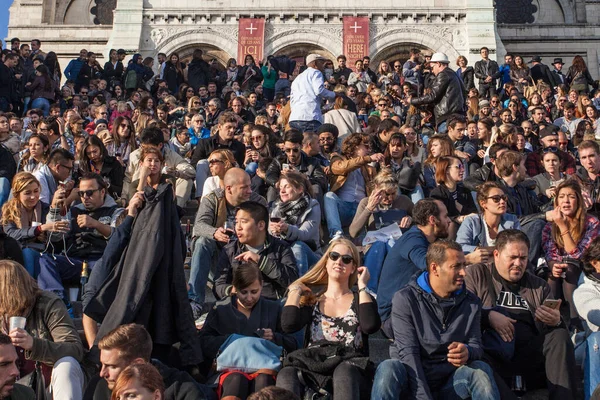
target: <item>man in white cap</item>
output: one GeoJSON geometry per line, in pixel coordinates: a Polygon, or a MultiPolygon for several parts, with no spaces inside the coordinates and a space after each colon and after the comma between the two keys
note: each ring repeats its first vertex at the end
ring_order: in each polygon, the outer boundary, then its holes
{"type": "Polygon", "coordinates": [[[448,67],[449,63],[448,57],[443,53],[434,53],[429,64],[435,79],[430,87],[431,91],[427,94],[416,98],[408,98],[405,103],[417,106],[429,104],[434,104],[434,114],[438,133],[444,133],[447,131],[446,126],[446,120],[453,114],[466,115],[465,89],[462,81],[454,71],[448,67]]]}
{"type": "Polygon", "coordinates": [[[323,98],[335,99],[335,93],[325,88],[323,72],[325,63],[328,60],[319,54],[309,54],[306,59],[307,69],[296,77],[291,86],[291,96],[290,101],[291,110],[289,126],[303,132],[310,131],[315,133],[324,120],[321,111],[321,103],[323,98]]]}

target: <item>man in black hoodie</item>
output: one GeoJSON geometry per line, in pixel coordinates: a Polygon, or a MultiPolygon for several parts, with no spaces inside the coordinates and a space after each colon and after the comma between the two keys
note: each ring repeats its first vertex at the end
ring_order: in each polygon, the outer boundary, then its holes
{"type": "Polygon", "coordinates": [[[151,359],[152,349],[152,339],[150,335],[142,325],[132,323],[119,326],[102,338],[99,343],[100,359],[102,366],[99,376],[92,377],[84,395],[84,400],[110,400],[116,382],[121,372],[128,366],[136,363],[149,362],[156,367],[163,378],[165,386],[165,400],[190,400],[213,399],[215,395],[211,390],[195,381],[188,373],[168,366],[155,359],[151,359]]]}
{"type": "Polygon", "coordinates": [[[187,80],[189,85],[194,88],[194,91],[197,95],[200,86],[204,86],[208,84],[209,72],[209,66],[207,62],[203,60],[202,56],[203,54],[202,50],[196,49],[193,53],[193,59],[189,64],[187,68],[187,80]]]}

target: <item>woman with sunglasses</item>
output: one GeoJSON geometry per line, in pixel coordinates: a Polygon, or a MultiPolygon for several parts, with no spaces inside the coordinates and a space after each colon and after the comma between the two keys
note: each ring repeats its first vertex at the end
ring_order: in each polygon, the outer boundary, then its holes
{"type": "Polygon", "coordinates": [[[272,159],[280,156],[282,152],[281,150],[277,145],[278,140],[271,129],[265,126],[259,125],[253,125],[249,137],[249,145],[246,145],[246,150],[244,163],[245,169],[250,175],[252,177],[255,175],[260,161],[266,158],[272,159]]]}
{"type": "Polygon", "coordinates": [[[137,149],[138,145],[134,133],[135,129],[130,119],[126,117],[117,117],[113,123],[111,132],[112,140],[106,147],[109,155],[116,158],[124,167],[128,165],[131,152],[137,149]]]}
{"type": "Polygon", "coordinates": [[[453,220],[454,224],[449,227],[450,237],[455,237],[458,227],[467,215],[478,212],[470,191],[462,185],[465,168],[463,163],[458,157],[452,156],[448,157],[440,157],[436,164],[436,181],[439,185],[431,191],[430,197],[439,200],[444,203],[448,211],[448,216],[453,220]]]}
{"type": "Polygon", "coordinates": [[[497,182],[486,182],[479,186],[477,192],[477,202],[480,206],[481,212],[477,214],[467,216],[460,226],[457,233],[456,242],[460,244],[466,256],[466,260],[468,264],[472,264],[492,261],[492,254],[497,236],[502,231],[508,229],[520,229],[520,224],[518,218],[514,215],[507,213],[507,196],[497,182]]]}
{"type": "Polygon", "coordinates": [[[227,171],[237,165],[232,152],[226,149],[218,149],[209,154],[208,160],[209,168],[212,176],[206,179],[203,187],[202,196],[203,197],[211,193],[220,188],[220,189],[225,190],[224,180],[224,176],[227,171]]]}
{"type": "Polygon", "coordinates": [[[197,96],[195,96],[194,88],[187,85],[187,84],[183,84],[179,87],[179,91],[173,95],[177,95],[177,100],[182,104],[188,104],[190,99],[197,96]]]}
{"type": "Polygon", "coordinates": [[[193,96],[192,97],[188,99],[186,103],[182,103],[187,105],[187,110],[188,114],[194,115],[203,112],[202,102],[199,96],[193,96]]]}
{"type": "MultiPolygon", "coordinates": [[[[355,245],[347,239],[338,239],[331,242],[325,254],[309,272],[290,285],[287,300],[281,315],[281,325],[284,332],[296,332],[306,327],[304,347],[311,351],[320,351],[318,345],[321,349],[334,348],[345,349],[348,356],[336,366],[331,368],[332,383],[330,387],[322,388],[333,393],[333,400],[356,400],[370,397],[371,378],[367,373],[365,364],[352,362],[368,356],[368,335],[378,331],[381,324],[376,302],[367,291],[367,286],[370,276],[368,269],[360,264],[360,254],[355,245]],[[359,289],[354,292],[355,284],[359,289]]],[[[302,398],[307,388],[299,379],[299,370],[293,366],[287,366],[280,371],[277,378],[277,386],[285,388],[302,398]]],[[[307,350],[296,350],[298,355],[307,350]]],[[[292,359],[293,352],[287,359],[292,359]]],[[[305,383],[311,380],[303,379],[305,383]]]]}
{"type": "Polygon", "coordinates": [[[123,186],[124,174],[124,166],[114,157],[109,155],[107,150],[101,139],[94,135],[87,138],[83,145],[83,148],[79,160],[79,169],[83,172],[91,172],[96,173],[103,177],[107,185],[107,193],[114,199],[120,198],[123,186]]]}
{"type": "Polygon", "coordinates": [[[561,154],[556,147],[548,147],[541,150],[541,158],[542,170],[546,171],[536,175],[532,178],[536,183],[535,191],[538,197],[543,204],[550,202],[556,195],[556,187],[565,180],[566,176],[560,171],[561,163],[561,154]]]}
{"type": "Polygon", "coordinates": [[[573,302],[573,293],[577,286],[581,272],[581,266],[578,261],[593,239],[600,235],[600,223],[597,218],[587,213],[580,185],[575,179],[568,179],[556,187],[556,195],[554,199],[554,208],[551,212],[552,216],[552,222],[547,223],[542,233],[542,243],[547,261],[551,272],[548,278],[548,283],[552,291],[553,298],[558,299],[563,298],[570,305],[570,329],[576,328],[580,331],[584,330],[573,302]]]}

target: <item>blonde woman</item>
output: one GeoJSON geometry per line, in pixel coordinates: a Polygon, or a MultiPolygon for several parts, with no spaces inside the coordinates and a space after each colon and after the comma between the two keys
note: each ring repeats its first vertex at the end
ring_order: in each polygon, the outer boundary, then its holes
{"type": "Polygon", "coordinates": [[[199,113],[202,108],[202,102],[199,96],[192,96],[188,101],[187,105],[187,109],[188,113],[189,114],[193,115],[199,113]]]}
{"type": "Polygon", "coordinates": [[[216,149],[209,155],[208,160],[209,168],[212,176],[206,179],[203,187],[202,196],[203,197],[213,192],[219,188],[223,190],[225,189],[224,182],[224,176],[227,171],[237,165],[235,158],[230,150],[224,149],[216,149]]]}
{"type": "Polygon", "coordinates": [[[20,367],[20,375],[23,377],[33,372],[33,362],[39,362],[43,372],[51,370],[51,378],[49,382],[54,399],[81,399],[83,395],[84,375],[79,362],[83,361],[84,351],[81,340],[72,320],[69,316],[65,305],[61,299],[51,292],[40,290],[35,281],[27,272],[23,266],[13,261],[0,260],[0,304],[1,332],[10,336],[13,345],[23,350],[27,362],[20,367]],[[25,329],[15,328],[9,331],[9,319],[15,315],[26,318],[25,329]]]}
{"type": "MultiPolygon", "coordinates": [[[[2,224],[4,232],[10,237],[18,241],[22,248],[25,267],[32,277],[37,278],[40,269],[39,264],[40,252],[44,250],[47,235],[54,230],[58,230],[54,223],[46,223],[46,218],[50,205],[40,202],[40,193],[41,187],[39,182],[34,175],[28,172],[20,172],[13,178],[12,187],[13,198],[2,206],[2,224]]],[[[67,232],[68,222],[64,224],[60,222],[57,227],[64,227],[67,232]]]]}
{"type": "MultiPolygon", "coordinates": [[[[378,331],[381,324],[376,302],[367,291],[367,286],[370,276],[368,269],[360,264],[360,254],[355,245],[347,239],[337,239],[332,241],[324,255],[309,272],[290,285],[287,300],[281,315],[281,324],[283,332],[292,333],[306,327],[305,347],[311,350],[313,346],[325,344],[339,347],[362,357],[368,357],[368,335],[378,331]],[[352,291],[355,285],[359,286],[357,292],[352,291]]],[[[336,366],[332,376],[332,387],[326,389],[333,390],[333,399],[356,400],[369,397],[371,379],[364,369],[352,363],[355,358],[349,358],[336,366]]],[[[287,389],[302,398],[306,388],[300,381],[297,367],[287,366],[280,371],[277,378],[277,386],[287,389]]],[[[302,352],[307,350],[302,348],[296,352],[302,352]]],[[[291,353],[287,360],[293,359],[291,353]]]]}

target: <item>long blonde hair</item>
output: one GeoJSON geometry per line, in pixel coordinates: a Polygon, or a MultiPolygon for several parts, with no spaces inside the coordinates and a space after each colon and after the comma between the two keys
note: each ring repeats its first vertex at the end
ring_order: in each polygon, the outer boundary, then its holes
{"type": "Polygon", "coordinates": [[[25,314],[35,303],[41,291],[38,287],[36,281],[29,274],[23,266],[16,262],[11,260],[0,260],[0,315],[5,317],[18,316],[26,316],[25,314]]]}
{"type": "MultiPolygon", "coordinates": [[[[577,210],[573,218],[574,224],[569,226],[569,231],[574,242],[577,243],[582,239],[585,229],[587,214],[580,184],[574,179],[569,179],[559,184],[556,190],[556,195],[554,199],[554,206],[558,207],[558,198],[561,190],[567,188],[571,189],[575,192],[577,199],[577,210]]],[[[558,247],[564,250],[564,241],[557,224],[553,223],[552,226],[552,237],[558,247]]]]}
{"type": "Polygon", "coordinates": [[[14,223],[19,229],[23,228],[21,225],[21,208],[23,205],[20,200],[20,193],[24,191],[29,184],[35,183],[41,188],[39,181],[34,175],[28,172],[20,172],[14,176],[11,189],[14,197],[4,204],[2,208],[2,225],[6,225],[8,223],[14,223]]]}
{"type": "Polygon", "coordinates": [[[327,250],[320,259],[308,272],[293,283],[290,286],[300,283],[304,284],[312,290],[322,288],[318,293],[302,294],[300,302],[300,306],[313,306],[318,302],[322,294],[327,290],[328,282],[327,264],[329,257],[330,250],[339,244],[349,248],[355,261],[355,269],[349,278],[348,287],[351,288],[356,284],[358,278],[358,274],[357,270],[360,262],[360,254],[356,246],[348,239],[341,238],[331,241],[327,250]]]}

